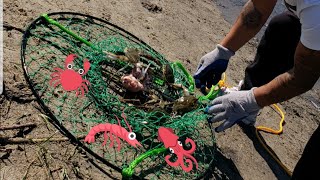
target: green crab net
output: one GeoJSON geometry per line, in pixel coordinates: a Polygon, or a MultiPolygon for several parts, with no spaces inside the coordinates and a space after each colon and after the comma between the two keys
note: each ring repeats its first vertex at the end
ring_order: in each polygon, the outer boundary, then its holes
{"type": "Polygon", "coordinates": [[[204,105],[198,102],[191,103],[188,108],[176,103],[183,98],[189,96],[196,96],[193,91],[193,80],[187,72],[179,62],[171,62],[135,36],[108,22],[91,16],[75,13],[63,13],[59,12],[41,16],[30,25],[24,34],[21,52],[22,61],[27,81],[40,104],[56,123],[59,128],[78,142],[91,154],[107,162],[118,171],[122,171],[123,177],[136,177],[146,179],[196,179],[201,177],[206,173],[214,159],[215,141],[203,110],[204,105]],[[147,83],[148,90],[137,92],[130,92],[123,87],[121,77],[132,72],[135,65],[118,57],[125,57],[128,49],[139,50],[139,60],[144,66],[149,78],[147,83]],[[187,151],[193,148],[187,139],[191,139],[195,142],[196,150],[189,155],[195,158],[188,163],[189,156],[172,152],[164,146],[165,139],[159,140],[158,133],[160,127],[171,128],[173,132],[179,139],[180,146],[187,151]],[[107,124],[113,124],[112,128],[104,126],[106,133],[96,131],[95,142],[88,143],[76,137],[86,136],[92,128],[102,123],[107,124]],[[128,143],[121,134],[116,132],[115,126],[122,127],[128,131],[132,130],[141,146],[136,148],[128,143]],[[76,84],[80,80],[70,74],[65,75],[67,70],[81,73],[80,83],[76,84]],[[168,83],[166,69],[169,69],[174,78],[174,82],[168,83]],[[176,166],[167,165],[166,156],[172,162],[181,161],[182,163],[176,166]],[[69,54],[76,54],[71,61],[67,61],[69,54]],[[185,171],[182,166],[193,167],[189,172],[185,171]],[[181,86],[173,88],[172,83],[181,86]],[[86,65],[89,61],[90,68],[86,65]],[[119,58],[110,57],[114,55],[119,58]],[[63,87],[69,84],[69,87],[63,87]]]}

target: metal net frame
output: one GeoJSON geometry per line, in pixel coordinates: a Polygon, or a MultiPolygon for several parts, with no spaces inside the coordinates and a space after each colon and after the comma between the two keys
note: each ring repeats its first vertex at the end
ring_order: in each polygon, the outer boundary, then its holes
{"type": "MultiPolygon", "coordinates": [[[[180,114],[175,114],[154,108],[143,108],[144,103],[150,99],[150,92],[131,93],[122,87],[120,79],[123,74],[128,74],[132,68],[132,64],[107,57],[105,52],[117,53],[122,52],[127,48],[135,48],[145,52],[146,56],[140,59],[142,63],[149,64],[152,77],[149,87],[154,95],[165,101],[175,101],[183,96],[183,90],[170,88],[163,78],[162,70],[163,66],[168,65],[173,69],[175,83],[181,84],[191,92],[194,88],[193,80],[180,63],[170,61],[141,40],[130,33],[104,20],[91,16],[78,13],[58,12],[43,15],[33,21],[24,33],[21,48],[21,58],[25,76],[40,105],[52,119],[57,127],[72,140],[76,142],[89,153],[109,166],[122,173],[124,177],[133,177],[145,179],[194,179],[201,178],[209,169],[214,159],[215,139],[207,121],[207,115],[203,113],[204,104],[198,102],[197,107],[188,112],[180,114]],[[198,164],[198,168],[193,167],[192,171],[186,172],[179,167],[169,167],[165,161],[165,156],[171,153],[157,139],[159,127],[172,128],[182,143],[188,138],[193,139],[196,144],[196,150],[193,155],[198,164]],[[75,95],[75,91],[64,91],[60,86],[54,87],[50,85],[51,75],[55,68],[64,69],[65,58],[72,53],[77,55],[73,62],[73,69],[83,69],[84,59],[90,60],[90,69],[83,79],[89,81],[88,92],[83,97],[75,95]],[[91,128],[100,123],[118,124],[117,116],[120,120],[120,125],[128,130],[128,126],[121,116],[123,112],[129,125],[136,135],[136,139],[141,143],[142,147],[137,149],[122,141],[120,151],[116,148],[121,145],[116,143],[113,147],[109,146],[110,140],[103,147],[104,138],[103,134],[97,134],[95,143],[88,144],[75,137],[87,135],[91,128]],[[140,102],[125,102],[124,99],[138,99],[140,102]]],[[[183,147],[188,149],[191,145],[183,143],[183,147]]],[[[172,155],[171,159],[176,160],[176,156],[172,155]]]]}

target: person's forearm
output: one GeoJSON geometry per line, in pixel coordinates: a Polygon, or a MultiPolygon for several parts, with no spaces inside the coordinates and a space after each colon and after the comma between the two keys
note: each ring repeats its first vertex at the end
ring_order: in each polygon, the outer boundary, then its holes
{"type": "Polygon", "coordinates": [[[254,89],[254,93],[257,103],[262,107],[270,105],[276,103],[284,101],[299,95],[311,89],[320,77],[320,52],[311,50],[306,48],[300,43],[299,43],[296,51],[294,68],[288,72],[280,75],[266,85],[254,89]]]}
{"type": "Polygon", "coordinates": [[[226,36],[220,43],[223,46],[235,52],[240,48],[260,31],[261,27],[263,26],[270,15],[276,3],[276,0],[249,0],[244,7],[236,21],[230,31],[226,36]]]}

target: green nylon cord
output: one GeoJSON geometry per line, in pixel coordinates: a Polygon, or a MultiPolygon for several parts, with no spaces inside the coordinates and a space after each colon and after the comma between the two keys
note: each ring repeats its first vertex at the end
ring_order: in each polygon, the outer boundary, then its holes
{"type": "MultiPolygon", "coordinates": [[[[166,150],[167,149],[163,147],[161,148],[155,149],[147,152],[141,155],[137,158],[130,164],[128,168],[124,168],[122,172],[122,175],[125,177],[132,177],[132,176],[134,172],[134,168],[142,161],[146,158],[150,156],[158,155],[166,150]]],[[[76,39],[87,45],[95,50],[99,50],[89,42],[83,38],[82,38],[73,32],[66,28],[62,25],[56,21],[52,19],[46,14],[42,14],[42,18],[43,17],[51,24],[56,26],[62,30],[76,39]]],[[[193,85],[191,80],[190,79],[192,78],[185,69],[182,65],[182,64],[178,62],[174,63],[183,71],[185,75],[187,75],[189,82],[193,85]]],[[[194,86],[191,86],[188,88],[193,90],[194,86]]]]}
{"type": "Polygon", "coordinates": [[[216,98],[220,91],[220,89],[216,90],[214,89],[219,85],[217,84],[214,86],[212,86],[208,94],[204,96],[200,96],[199,99],[200,103],[201,102],[205,100],[214,100],[212,99],[216,98]]]}
{"type": "MultiPolygon", "coordinates": [[[[47,22],[51,24],[56,26],[65,32],[81,42],[87,45],[95,50],[100,51],[99,49],[98,49],[92,44],[85,39],[79,36],[62,25],[56,21],[52,19],[46,14],[42,14],[41,16],[45,18],[47,22]]],[[[186,75],[189,82],[191,84],[188,89],[191,92],[195,91],[194,90],[194,80],[192,76],[191,76],[180,62],[175,62],[174,65],[175,65],[182,70],[185,75],[186,75]]],[[[156,82],[157,84],[162,85],[163,85],[164,81],[158,79],[156,82]]]]}
{"type": "MultiPolygon", "coordinates": [[[[135,167],[141,162],[148,157],[157,155],[165,151],[167,149],[163,147],[161,148],[155,149],[147,152],[143,154],[138,157],[130,164],[128,168],[124,168],[122,171],[122,176],[128,178],[132,177],[135,167]]],[[[182,70],[182,71],[187,78],[190,84],[189,88],[187,89],[191,92],[195,91],[194,90],[194,79],[188,72],[181,63],[177,61],[172,64],[177,67],[182,70]]],[[[205,96],[200,96],[199,99],[200,102],[204,100],[211,100],[215,98],[218,95],[219,91],[214,89],[218,86],[216,85],[211,88],[209,93],[205,96]]]]}
{"type": "Polygon", "coordinates": [[[182,72],[186,75],[186,76],[190,84],[190,87],[189,85],[188,89],[190,92],[194,92],[194,90],[195,84],[194,79],[188,72],[181,63],[177,61],[177,62],[172,63],[183,71],[182,72]]]}
{"type": "MultiPolygon", "coordinates": [[[[194,92],[195,84],[194,78],[192,77],[184,67],[179,61],[175,62],[173,64],[182,70],[182,71],[187,78],[190,84],[191,84],[188,88],[188,89],[190,92],[194,92]]],[[[220,89],[216,90],[215,89],[218,85],[217,83],[215,86],[211,87],[211,88],[208,94],[204,96],[200,96],[199,99],[200,103],[201,102],[205,100],[214,100],[212,99],[216,98],[220,91],[220,89]]]]}
{"type": "Polygon", "coordinates": [[[141,155],[137,158],[130,164],[128,168],[124,168],[122,171],[122,176],[128,178],[132,177],[132,176],[134,172],[134,168],[142,161],[147,158],[151,156],[153,156],[157,155],[166,151],[166,148],[165,147],[161,147],[161,148],[154,149],[150,151],[148,151],[145,153],[141,155]]]}
{"type": "Polygon", "coordinates": [[[98,51],[100,50],[98,49],[89,42],[83,38],[79,36],[62,25],[56,21],[52,19],[46,14],[42,14],[41,16],[45,18],[47,21],[49,23],[56,26],[62,30],[76,39],[87,45],[95,50],[99,50],[98,51]]]}
{"type": "MultiPolygon", "coordinates": [[[[149,157],[156,156],[166,151],[166,148],[162,147],[156,149],[150,150],[141,155],[135,159],[130,163],[129,167],[125,168],[123,168],[122,172],[122,176],[125,177],[129,177],[130,179],[134,173],[134,169],[144,160],[149,157]]],[[[91,43],[84,38],[81,37],[67,28],[60,24],[56,21],[52,19],[46,14],[42,14],[41,16],[49,23],[57,27],[75,39],[83,43],[92,48],[92,49],[102,53],[102,51],[99,47],[99,45],[96,46],[91,43]]],[[[194,92],[195,88],[195,84],[194,79],[188,72],[181,63],[177,61],[173,63],[174,68],[178,68],[182,71],[182,75],[186,76],[186,79],[190,85],[189,85],[188,89],[190,92],[194,92]]],[[[199,101],[206,100],[210,100],[214,98],[218,95],[219,91],[220,90],[214,90],[217,85],[213,87],[212,87],[209,93],[205,96],[200,96],[199,101]]],[[[160,79],[156,79],[155,82],[157,84],[163,85],[164,81],[160,79]]],[[[62,108],[58,111],[62,112],[62,108]]],[[[98,55],[96,59],[97,62],[98,60],[98,55]]],[[[123,63],[124,62],[118,61],[119,63],[123,63]]],[[[108,50],[111,51],[113,50],[108,50]]]]}
{"type": "MultiPolygon", "coordinates": [[[[42,14],[41,16],[45,18],[47,22],[49,22],[51,24],[56,26],[62,30],[76,39],[90,47],[94,50],[96,50],[100,52],[102,52],[101,50],[95,47],[95,46],[85,39],[81,37],[75,33],[65,27],[56,21],[52,19],[46,14],[42,14]]],[[[115,60],[119,63],[123,65],[124,65],[124,62],[122,62],[118,60],[115,60]]]]}

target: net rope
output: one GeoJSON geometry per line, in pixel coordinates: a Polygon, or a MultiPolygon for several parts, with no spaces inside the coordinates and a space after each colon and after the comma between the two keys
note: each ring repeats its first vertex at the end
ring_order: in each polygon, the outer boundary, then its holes
{"type": "MultiPolygon", "coordinates": [[[[100,145],[104,142],[103,134],[97,134],[95,143],[85,144],[94,152],[116,166],[127,171],[122,172],[130,175],[128,171],[142,178],[153,179],[193,179],[203,176],[210,166],[214,159],[215,141],[207,122],[207,115],[203,113],[204,105],[200,103],[191,111],[183,113],[177,113],[159,108],[159,103],[146,107],[146,102],[151,100],[151,94],[157,97],[163,102],[169,101],[174,102],[183,96],[183,90],[170,88],[163,78],[162,69],[168,63],[173,70],[175,83],[183,85],[193,91],[193,84],[182,69],[175,64],[132,35],[99,19],[80,14],[58,13],[49,16],[61,25],[87,41],[91,46],[80,41],[53,24],[48,23],[45,18],[38,18],[28,29],[24,40],[25,48],[23,49],[24,67],[32,87],[45,105],[64,127],[76,137],[82,135],[87,135],[91,128],[101,123],[119,124],[115,116],[119,117],[121,126],[130,131],[120,114],[125,114],[132,130],[137,135],[137,139],[143,147],[138,149],[131,146],[126,141],[121,141],[121,150],[117,151],[118,144],[113,138],[114,146],[109,148],[111,141],[110,137],[105,146],[100,145]],[[151,91],[146,92],[132,93],[123,88],[120,79],[124,74],[129,74],[132,68],[132,64],[108,57],[104,52],[118,53],[124,52],[126,48],[138,49],[152,58],[141,57],[142,64],[150,64],[150,70],[152,74],[151,91]],[[192,154],[196,159],[199,166],[197,170],[194,166],[191,172],[185,172],[179,167],[170,167],[165,161],[164,157],[170,153],[168,149],[164,149],[163,143],[157,140],[159,127],[172,128],[182,143],[188,138],[193,139],[196,144],[196,151],[192,154]],[[56,67],[63,69],[66,57],[71,54],[77,54],[73,62],[73,70],[83,69],[84,58],[90,61],[90,68],[88,72],[83,78],[89,81],[88,90],[84,97],[76,96],[75,91],[64,91],[60,85],[54,87],[50,85],[51,75],[56,67]],[[145,157],[140,162],[134,165],[134,169],[128,169],[138,158],[145,157]]],[[[184,148],[190,148],[189,144],[183,144],[184,148]]],[[[172,155],[173,161],[178,157],[172,155]]]]}

